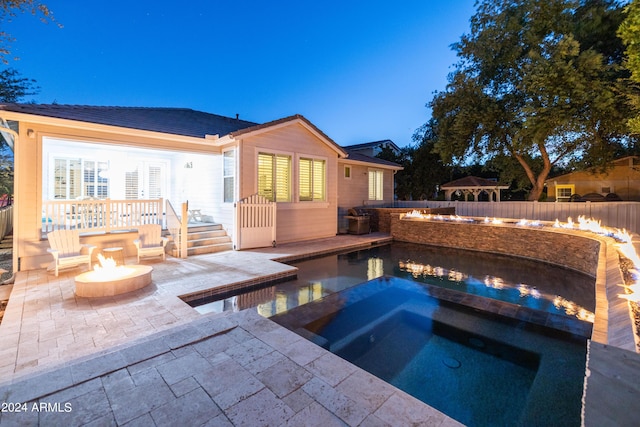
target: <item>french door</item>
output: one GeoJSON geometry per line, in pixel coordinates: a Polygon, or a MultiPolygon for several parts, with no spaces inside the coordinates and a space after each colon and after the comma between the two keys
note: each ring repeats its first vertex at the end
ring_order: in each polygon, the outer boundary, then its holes
{"type": "Polygon", "coordinates": [[[125,187],[125,199],[157,199],[166,197],[166,164],[161,162],[139,162],[135,169],[126,172],[125,187]]]}

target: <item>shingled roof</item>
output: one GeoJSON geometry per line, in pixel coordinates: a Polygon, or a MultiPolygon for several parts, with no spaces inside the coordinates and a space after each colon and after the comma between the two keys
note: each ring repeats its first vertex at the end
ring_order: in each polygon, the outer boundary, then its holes
{"type": "Polygon", "coordinates": [[[474,176],[468,176],[443,184],[442,184],[441,188],[474,188],[479,187],[496,188],[501,187],[508,188],[508,186],[505,186],[494,180],[492,180],[474,176]]]}
{"type": "Polygon", "coordinates": [[[402,166],[394,162],[389,161],[375,157],[368,156],[360,153],[356,151],[352,151],[346,148],[348,155],[348,160],[355,161],[377,164],[383,166],[388,166],[397,169],[403,169],[402,166]]]}
{"type": "Polygon", "coordinates": [[[222,136],[236,131],[258,125],[256,123],[203,112],[185,108],[129,107],[44,104],[43,104],[5,104],[0,106],[0,110],[63,119],[143,130],[193,137],[203,138],[207,135],[218,135],[222,136]]]}

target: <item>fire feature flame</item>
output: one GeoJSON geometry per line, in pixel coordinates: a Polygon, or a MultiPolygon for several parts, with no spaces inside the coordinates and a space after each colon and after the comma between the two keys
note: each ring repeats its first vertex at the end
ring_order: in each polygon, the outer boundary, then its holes
{"type": "Polygon", "coordinates": [[[90,279],[94,281],[101,281],[116,280],[124,277],[132,273],[132,269],[125,266],[118,266],[113,258],[105,258],[102,254],[98,254],[99,265],[95,265],[91,275],[90,279]]]}

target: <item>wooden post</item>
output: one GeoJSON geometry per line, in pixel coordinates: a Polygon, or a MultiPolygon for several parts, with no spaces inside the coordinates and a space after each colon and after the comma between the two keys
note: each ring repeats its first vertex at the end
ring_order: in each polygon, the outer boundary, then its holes
{"type": "Polygon", "coordinates": [[[188,201],[182,204],[181,223],[180,232],[180,258],[186,259],[188,256],[188,201]]]}

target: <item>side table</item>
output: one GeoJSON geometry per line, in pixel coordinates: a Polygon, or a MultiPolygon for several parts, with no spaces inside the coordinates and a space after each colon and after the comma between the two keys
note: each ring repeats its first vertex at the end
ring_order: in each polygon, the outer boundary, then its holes
{"type": "Polygon", "coordinates": [[[124,252],[122,247],[110,247],[108,248],[103,248],[102,250],[104,258],[112,258],[117,266],[125,264],[124,257],[124,252]]]}

